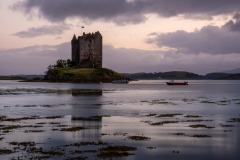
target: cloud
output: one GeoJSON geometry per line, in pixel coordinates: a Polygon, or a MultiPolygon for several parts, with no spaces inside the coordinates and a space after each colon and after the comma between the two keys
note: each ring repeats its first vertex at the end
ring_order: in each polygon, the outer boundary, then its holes
{"type": "Polygon", "coordinates": [[[182,15],[189,18],[210,18],[213,16],[235,12],[235,11],[239,10],[240,2],[239,0],[213,0],[209,1],[203,0],[60,0],[56,1],[42,0],[23,0],[25,1],[16,2],[13,7],[15,9],[22,10],[28,14],[34,11],[38,10],[40,15],[52,21],[63,21],[69,18],[75,17],[76,18],[81,18],[91,20],[100,20],[111,21],[119,24],[134,23],[138,23],[142,22],[147,19],[146,14],[156,14],[160,16],[169,17],[175,16],[182,15]]]}
{"type": "Polygon", "coordinates": [[[47,45],[31,46],[23,48],[12,49],[4,50],[0,50],[0,57],[1,55],[0,64],[0,75],[24,74],[43,74],[47,69],[47,68],[50,64],[54,64],[58,59],[69,59],[70,57],[70,43],[64,43],[59,45],[53,46],[47,45]]]}
{"type": "Polygon", "coordinates": [[[193,31],[195,32],[188,32],[181,30],[174,32],[161,34],[149,35],[149,37],[146,41],[148,43],[157,45],[159,47],[168,47],[176,50],[179,52],[195,54],[203,53],[212,54],[228,54],[235,53],[240,54],[240,47],[239,43],[240,39],[240,35],[220,27],[214,26],[206,26],[198,30],[193,31]]]}
{"type": "Polygon", "coordinates": [[[222,71],[227,69],[225,68],[238,68],[240,59],[240,54],[216,55],[211,55],[202,53],[200,54],[195,54],[179,53],[172,51],[147,50],[132,49],[124,48],[115,48],[111,46],[106,45],[104,48],[104,52],[103,63],[104,67],[111,68],[117,71],[125,73],[144,72],[155,72],[178,71],[187,71],[196,73],[201,74],[205,74],[211,72],[217,72],[222,71]]]}
{"type": "MultiPolygon", "coordinates": [[[[147,50],[134,49],[126,48],[116,48],[112,46],[108,45],[103,45],[103,67],[110,68],[119,72],[125,73],[144,72],[161,72],[178,70],[187,71],[204,74],[210,72],[226,70],[240,67],[239,66],[240,56],[239,54],[218,55],[201,54],[193,55],[195,54],[178,53],[171,51],[147,50]]],[[[23,48],[3,50],[0,50],[0,75],[27,74],[43,74],[47,69],[50,64],[55,64],[56,60],[61,59],[69,59],[71,56],[71,48],[70,43],[64,43],[59,45],[53,46],[48,45],[38,46],[31,46],[23,48]]]]}
{"type": "Polygon", "coordinates": [[[58,35],[62,34],[65,30],[67,30],[71,29],[71,26],[66,24],[60,24],[56,25],[46,25],[39,27],[34,27],[30,28],[26,31],[23,31],[15,33],[14,35],[22,38],[29,38],[41,36],[52,35],[58,35]]]}
{"type": "Polygon", "coordinates": [[[229,29],[231,31],[233,31],[240,32],[240,13],[238,12],[234,14],[236,15],[233,16],[233,20],[228,21],[223,27],[229,29]]]}

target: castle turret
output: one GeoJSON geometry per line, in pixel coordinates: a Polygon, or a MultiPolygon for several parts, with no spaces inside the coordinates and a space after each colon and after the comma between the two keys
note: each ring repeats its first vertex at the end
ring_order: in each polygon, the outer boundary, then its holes
{"type": "Polygon", "coordinates": [[[75,34],[74,35],[71,42],[72,48],[72,59],[73,63],[77,65],[78,67],[79,63],[79,44],[75,34]]]}

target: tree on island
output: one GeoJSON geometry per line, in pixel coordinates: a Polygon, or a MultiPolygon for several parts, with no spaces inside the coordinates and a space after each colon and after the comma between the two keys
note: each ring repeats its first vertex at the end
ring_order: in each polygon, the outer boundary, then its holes
{"type": "Polygon", "coordinates": [[[69,59],[66,60],[60,59],[55,62],[57,63],[53,65],[49,65],[47,71],[45,73],[44,79],[47,80],[53,80],[58,79],[58,71],[59,73],[58,69],[67,68],[76,67],[76,66],[73,61],[72,61],[69,59]]]}

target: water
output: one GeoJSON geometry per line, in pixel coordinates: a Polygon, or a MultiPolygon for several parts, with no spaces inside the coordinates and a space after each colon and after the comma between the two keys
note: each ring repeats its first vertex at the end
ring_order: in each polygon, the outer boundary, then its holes
{"type": "Polygon", "coordinates": [[[80,148],[81,153],[72,154],[79,148],[63,146],[78,142],[97,142],[101,141],[113,146],[129,146],[136,147],[136,150],[127,152],[134,155],[115,157],[109,157],[106,159],[135,159],[139,160],[149,158],[154,159],[185,159],[229,159],[234,160],[240,157],[238,150],[240,146],[240,139],[239,137],[240,129],[238,121],[240,117],[240,81],[189,81],[189,86],[167,86],[163,80],[157,80],[155,81],[134,81],[128,84],[80,84],[58,83],[29,83],[14,81],[0,81],[0,116],[5,116],[8,118],[38,117],[39,118],[15,121],[7,121],[6,119],[0,122],[0,149],[8,149],[15,152],[11,154],[0,154],[0,159],[17,159],[17,157],[24,159],[36,158],[43,155],[47,155],[46,159],[68,159],[72,158],[101,159],[100,153],[100,149],[107,146],[95,145],[85,145],[80,148]],[[45,150],[52,150],[63,153],[63,155],[51,155],[44,153],[33,151],[30,158],[27,150],[21,147],[17,150],[8,142],[36,142],[35,147],[41,147],[45,150]],[[93,94],[77,95],[71,94],[71,89],[81,89],[102,90],[102,94],[93,94]],[[65,131],[59,131],[63,128],[68,128],[70,127],[84,127],[85,129],[74,132],[65,131]],[[8,130],[1,128],[1,125],[20,125],[21,127],[8,130]],[[138,141],[131,139],[131,136],[146,137],[149,139],[138,141]],[[91,120],[90,116],[100,116],[99,120],[91,120]],[[62,116],[59,118],[45,118],[50,116],[62,116]],[[234,122],[231,118],[236,118],[234,122]],[[81,119],[84,116],[85,120],[81,119]]]}

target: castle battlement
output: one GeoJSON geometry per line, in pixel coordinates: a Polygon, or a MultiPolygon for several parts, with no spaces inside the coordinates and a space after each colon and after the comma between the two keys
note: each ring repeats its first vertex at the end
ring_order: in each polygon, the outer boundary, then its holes
{"type": "Polygon", "coordinates": [[[78,67],[85,68],[102,68],[102,36],[99,31],[98,32],[92,33],[87,33],[86,35],[84,32],[82,36],[81,36],[76,37],[75,33],[71,42],[72,46],[72,60],[78,67]]]}

